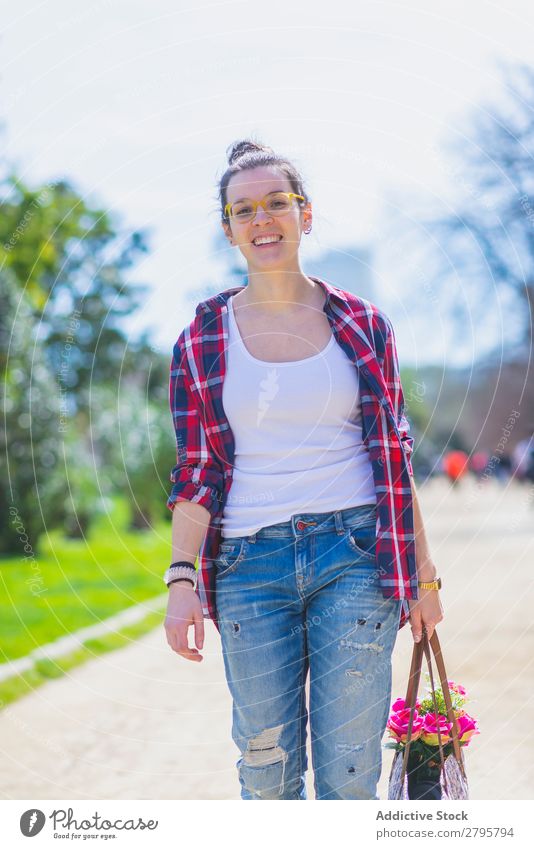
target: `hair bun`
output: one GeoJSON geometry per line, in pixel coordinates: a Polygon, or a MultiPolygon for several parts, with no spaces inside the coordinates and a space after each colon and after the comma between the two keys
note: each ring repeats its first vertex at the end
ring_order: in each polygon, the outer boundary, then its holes
{"type": "Polygon", "coordinates": [[[265,151],[263,152],[274,154],[274,152],[271,148],[267,146],[249,139],[236,142],[232,145],[229,153],[227,153],[228,160],[228,164],[231,165],[238,159],[250,152],[256,152],[265,151]]]}
{"type": "Polygon", "coordinates": [[[220,204],[220,210],[221,222],[226,229],[231,219],[227,213],[228,199],[228,185],[233,176],[239,173],[262,167],[275,169],[291,186],[291,191],[300,196],[309,204],[310,199],[304,187],[301,175],[293,163],[284,156],[278,154],[269,146],[264,144],[253,135],[246,138],[237,139],[226,148],[226,154],[228,161],[228,165],[219,181],[218,190],[218,200],[220,204]]]}

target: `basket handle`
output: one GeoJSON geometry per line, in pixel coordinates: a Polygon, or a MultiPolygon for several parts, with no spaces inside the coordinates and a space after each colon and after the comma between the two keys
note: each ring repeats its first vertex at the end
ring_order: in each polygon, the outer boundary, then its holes
{"type": "MultiPolygon", "coordinates": [[[[423,637],[419,643],[414,643],[405,704],[410,707],[410,714],[401,775],[401,783],[404,781],[412,738],[412,730],[415,711],[415,703],[420,681],[423,651],[425,653],[430,675],[432,691],[435,689],[432,671],[431,656],[429,645],[432,649],[440,678],[441,686],[447,710],[448,721],[452,724],[451,735],[454,754],[464,777],[466,777],[464,762],[458,737],[458,727],[449,692],[446,670],[436,629],[435,628],[429,641],[424,625],[423,628],[423,637]]],[[[443,768],[444,764],[443,749],[440,732],[438,727],[438,742],[441,762],[443,768]]],[[[435,697],[434,695],[434,707],[437,714],[435,697]]]]}

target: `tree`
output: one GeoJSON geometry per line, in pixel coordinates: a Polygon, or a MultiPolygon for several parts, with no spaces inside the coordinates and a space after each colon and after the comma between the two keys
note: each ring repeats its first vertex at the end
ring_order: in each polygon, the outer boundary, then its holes
{"type": "MultiPolygon", "coordinates": [[[[144,391],[151,404],[163,406],[160,384],[168,387],[168,364],[151,350],[146,334],[130,342],[122,329],[123,318],[138,309],[143,288],[127,282],[127,272],[147,249],[142,233],[120,233],[105,211],[89,207],[66,180],[31,190],[12,174],[0,180],[0,272],[2,287],[0,330],[0,354],[6,399],[3,434],[2,470],[7,486],[2,495],[0,537],[4,550],[14,553],[20,549],[6,509],[11,503],[35,546],[44,528],[62,524],[70,535],[84,535],[96,514],[106,507],[98,483],[98,457],[107,456],[99,418],[106,421],[106,406],[91,410],[91,392],[107,390],[115,408],[120,377],[145,380],[144,391]]],[[[106,464],[103,475],[115,483],[118,471],[106,464]]],[[[117,430],[106,435],[108,440],[119,439],[117,430]]]]}
{"type": "MultiPolygon", "coordinates": [[[[446,248],[434,279],[444,283],[459,275],[467,299],[455,297],[453,313],[461,326],[465,326],[465,306],[471,294],[476,296],[477,321],[493,318],[497,307],[502,310],[505,356],[524,358],[531,346],[534,297],[534,68],[525,64],[516,65],[503,63],[506,93],[502,105],[491,104],[479,111],[471,132],[467,131],[450,149],[459,155],[463,171],[469,175],[469,180],[462,183],[469,199],[451,214],[429,218],[425,224],[446,248]],[[465,137],[472,136],[472,143],[467,145],[465,137]]],[[[494,348],[500,349],[502,341],[498,340],[494,348]]]]}
{"type": "Polygon", "coordinates": [[[0,493],[0,549],[6,554],[28,553],[27,546],[34,552],[38,539],[47,525],[55,526],[65,518],[61,505],[64,484],[61,475],[60,443],[58,437],[61,416],[56,388],[36,333],[36,322],[30,306],[9,272],[0,270],[0,361],[4,399],[0,472],[3,484],[0,493]]]}
{"type": "Polygon", "coordinates": [[[59,375],[74,407],[85,402],[84,392],[91,383],[114,379],[120,368],[125,339],[120,320],[132,314],[140,306],[140,299],[146,288],[126,281],[126,273],[148,249],[142,232],[120,233],[107,211],[89,206],[69,182],[63,180],[30,189],[12,174],[0,181],[1,206],[0,229],[0,267],[10,271],[20,290],[24,292],[39,324],[38,330],[52,373],[59,375]]]}

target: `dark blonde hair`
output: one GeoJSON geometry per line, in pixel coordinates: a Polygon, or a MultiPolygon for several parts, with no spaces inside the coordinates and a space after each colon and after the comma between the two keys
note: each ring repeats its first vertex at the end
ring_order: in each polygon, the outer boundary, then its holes
{"type": "Polygon", "coordinates": [[[251,139],[236,141],[226,149],[228,166],[219,183],[219,195],[221,218],[222,223],[228,223],[229,219],[223,212],[227,203],[227,190],[230,179],[234,174],[260,166],[274,165],[289,181],[293,192],[304,197],[306,201],[297,201],[302,206],[311,201],[304,187],[303,180],[296,167],[286,157],[276,154],[273,149],[251,139]]]}

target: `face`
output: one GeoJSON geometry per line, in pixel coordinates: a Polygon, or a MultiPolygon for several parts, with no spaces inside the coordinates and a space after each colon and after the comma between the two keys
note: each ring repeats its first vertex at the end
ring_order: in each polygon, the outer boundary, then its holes
{"type": "MultiPolygon", "coordinates": [[[[256,216],[250,222],[241,222],[232,217],[228,223],[221,224],[232,245],[237,245],[251,269],[258,270],[267,268],[274,270],[293,267],[303,230],[312,224],[311,203],[304,205],[293,198],[291,209],[283,215],[277,216],[271,214],[258,204],[256,216]],[[262,246],[255,245],[254,241],[257,237],[272,234],[281,236],[281,240],[262,246]]],[[[235,174],[230,180],[227,191],[227,202],[232,203],[242,199],[261,200],[269,193],[275,191],[293,192],[289,179],[273,166],[261,166],[235,174]]]]}

